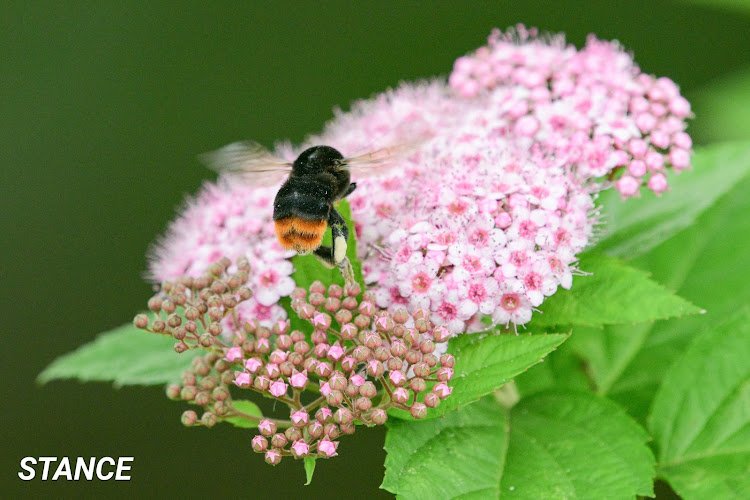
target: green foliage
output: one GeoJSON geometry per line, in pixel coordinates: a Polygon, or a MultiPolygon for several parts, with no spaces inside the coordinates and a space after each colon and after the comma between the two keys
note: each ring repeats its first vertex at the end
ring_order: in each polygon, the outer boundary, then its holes
{"type": "Polygon", "coordinates": [[[198,350],[189,351],[179,354],[172,349],[175,341],[171,336],[147,333],[130,324],[126,324],[113,330],[101,334],[93,341],[57,359],[38,376],[38,382],[43,383],[58,379],[77,379],[81,381],[100,381],[113,382],[116,386],[131,385],[160,385],[179,381],[183,371],[191,366],[192,359],[203,352],[198,350]]]}
{"type": "Polygon", "coordinates": [[[316,464],[316,458],[310,457],[306,457],[304,460],[304,467],[306,475],[306,481],[305,486],[310,485],[312,481],[316,464]]]}
{"type": "Polygon", "coordinates": [[[670,176],[669,181],[672,190],[658,197],[647,191],[642,192],[642,197],[623,202],[613,189],[601,194],[600,203],[606,216],[605,234],[596,246],[596,252],[626,259],[632,259],[645,253],[679,233],[697,222],[699,216],[725,196],[747,175],[750,168],[750,148],[747,143],[730,143],[699,149],[694,156],[692,162],[694,167],[692,171],[670,176]]]}
{"type": "Polygon", "coordinates": [[[632,498],[636,495],[652,495],[653,456],[646,444],[649,435],[614,404],[589,393],[558,391],[541,393],[523,401],[509,411],[490,397],[439,419],[424,421],[393,421],[388,423],[386,470],[383,488],[405,499],[494,498],[507,496],[517,498],[632,498]]]}
{"type": "Polygon", "coordinates": [[[710,327],[693,341],[687,350],[668,370],[654,401],[649,425],[658,446],[659,472],[683,498],[750,498],[750,362],[750,308],[745,307],[720,324],[710,327]]]}
{"type": "Polygon", "coordinates": [[[593,274],[589,276],[578,276],[574,278],[571,290],[560,290],[543,303],[541,307],[542,314],[536,315],[533,321],[534,325],[549,326],[559,325],[598,326],[613,324],[634,323],[657,319],[661,319],[699,312],[698,308],[649,279],[647,273],[629,267],[618,260],[594,254],[590,254],[581,258],[579,266],[581,270],[593,274]]]}
{"type": "MultiPolygon", "coordinates": [[[[235,409],[245,414],[257,417],[263,417],[263,414],[259,407],[253,402],[246,400],[233,400],[232,405],[235,409]]],[[[256,421],[241,417],[230,417],[223,420],[237,427],[244,428],[257,428],[257,423],[256,421]]]]}
{"type": "MultiPolygon", "coordinates": [[[[691,125],[691,134],[694,138],[703,143],[710,143],[716,141],[739,140],[750,140],[750,69],[747,67],[711,82],[690,97],[695,114],[701,118],[691,125]]],[[[746,8],[746,12],[750,15],[750,1],[742,0],[746,8]]]]}

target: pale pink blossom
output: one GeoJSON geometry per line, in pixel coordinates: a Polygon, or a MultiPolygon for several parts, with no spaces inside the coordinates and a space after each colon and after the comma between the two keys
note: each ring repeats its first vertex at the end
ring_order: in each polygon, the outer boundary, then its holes
{"type": "Polygon", "coordinates": [[[336,451],[338,447],[339,443],[338,441],[331,441],[330,439],[324,438],[318,444],[317,448],[319,453],[323,456],[329,458],[337,455],[336,451]]]}

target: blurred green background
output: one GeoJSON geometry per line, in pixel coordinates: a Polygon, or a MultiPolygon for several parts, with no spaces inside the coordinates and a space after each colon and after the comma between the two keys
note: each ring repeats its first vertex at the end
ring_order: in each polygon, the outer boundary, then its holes
{"type": "Polygon", "coordinates": [[[391,496],[377,489],[382,475],[384,430],[363,430],[342,441],[339,458],[319,462],[312,486],[304,487],[303,464],[289,460],[273,469],[249,448],[251,433],[224,425],[211,429],[184,429],[178,421],[184,405],[167,400],[161,389],[58,382],[39,387],[33,379],[54,358],[127,321],[144,306],[151,288],[142,280],[147,247],[173,217],[175,206],[213,175],[196,161],[196,154],[248,137],[270,146],[282,138],[298,142],[308,133],[317,132],[332,115],[332,109],[406,81],[449,73],[455,58],[482,45],[491,29],[521,22],[547,31],[567,33],[568,40],[581,47],[590,31],[605,39],[617,39],[632,52],[644,71],[673,78],[692,101],[697,117],[690,130],[697,144],[750,135],[750,7],[738,0],[681,2],[593,1],[532,2],[301,2],[213,3],[212,8],[177,2],[3,2],[0,8],[0,310],[2,320],[2,391],[0,492],[10,497],[25,494],[113,496],[175,493],[184,496],[226,495],[257,498],[359,496],[366,499],[391,496]],[[131,482],[22,482],[18,477],[20,458],[27,456],[135,456],[131,482]]]}

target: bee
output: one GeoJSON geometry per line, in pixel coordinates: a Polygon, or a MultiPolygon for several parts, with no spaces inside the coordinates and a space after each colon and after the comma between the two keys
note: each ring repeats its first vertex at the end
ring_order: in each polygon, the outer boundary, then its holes
{"type": "Polygon", "coordinates": [[[313,254],[324,265],[329,268],[339,267],[347,283],[354,283],[352,267],[346,256],[348,244],[349,229],[342,215],[335,209],[334,204],[350,195],[358,185],[351,181],[351,167],[382,167],[394,160],[397,152],[405,151],[403,145],[379,149],[362,155],[346,158],[335,148],[325,145],[313,146],[303,151],[291,164],[274,156],[259,144],[249,141],[230,144],[200,157],[210,168],[256,185],[267,185],[279,181],[279,174],[288,172],[288,176],[276,194],[273,205],[273,217],[277,239],[283,248],[296,251],[300,255],[313,254]],[[332,243],[330,247],[322,245],[323,238],[329,226],[331,230],[332,243]]]}

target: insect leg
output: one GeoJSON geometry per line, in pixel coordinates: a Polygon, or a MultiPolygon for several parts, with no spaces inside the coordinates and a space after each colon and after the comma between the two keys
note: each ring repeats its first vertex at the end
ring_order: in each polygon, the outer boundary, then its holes
{"type": "Polygon", "coordinates": [[[333,260],[337,265],[341,263],[346,256],[348,236],[348,228],[346,222],[339,212],[332,208],[329,216],[328,223],[330,225],[332,232],[332,240],[333,260]]]}
{"type": "Polygon", "coordinates": [[[325,246],[321,246],[313,252],[316,258],[327,268],[332,269],[336,266],[333,256],[333,248],[325,246]]]}
{"type": "Polygon", "coordinates": [[[350,184],[342,196],[342,198],[345,198],[346,197],[350,194],[356,189],[357,185],[356,183],[350,183],[350,184]]]}

